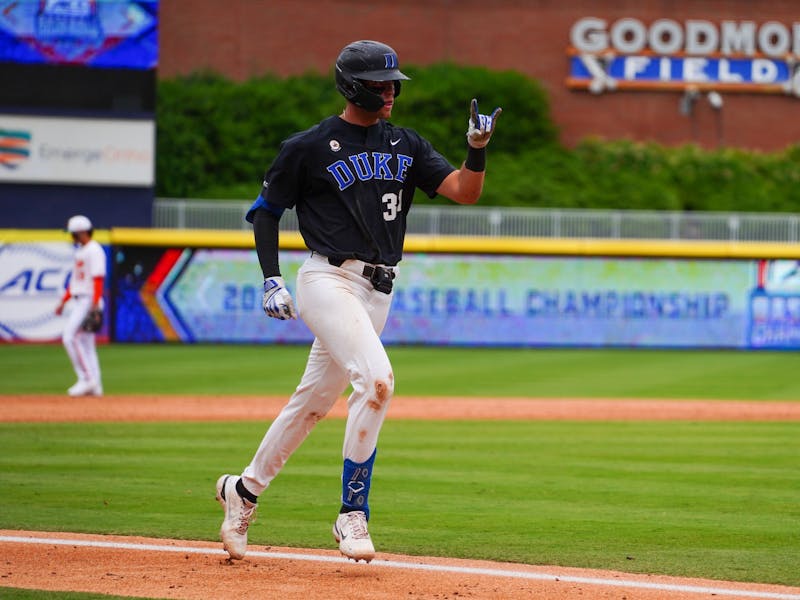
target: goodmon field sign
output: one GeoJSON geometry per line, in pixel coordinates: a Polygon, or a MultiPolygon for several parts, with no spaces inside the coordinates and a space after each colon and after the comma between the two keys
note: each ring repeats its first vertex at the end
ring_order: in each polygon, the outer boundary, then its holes
{"type": "Polygon", "coordinates": [[[613,22],[594,17],[584,17],[575,22],[570,31],[568,88],[587,89],[594,93],[626,89],[681,90],[689,88],[739,92],[783,93],[800,97],[800,22],[786,23],[771,21],[759,24],[753,21],[724,21],[717,23],[705,20],[687,20],[682,22],[670,19],[659,19],[647,25],[637,18],[623,18],[613,22]]]}

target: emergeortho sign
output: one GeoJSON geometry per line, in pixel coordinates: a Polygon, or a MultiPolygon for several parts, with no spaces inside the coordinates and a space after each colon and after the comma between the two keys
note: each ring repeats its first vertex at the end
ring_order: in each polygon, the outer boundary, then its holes
{"type": "Polygon", "coordinates": [[[35,115],[0,114],[0,183],[6,182],[148,187],[154,185],[155,145],[155,123],[153,119],[111,119],[44,117],[35,115]]]}
{"type": "Polygon", "coordinates": [[[742,92],[783,93],[800,96],[800,23],[787,24],[771,20],[760,24],[753,21],[724,21],[717,23],[705,20],[688,20],[681,22],[670,19],[660,19],[648,24],[634,18],[623,18],[613,22],[592,16],[575,21],[570,32],[570,73],[566,83],[568,87],[599,93],[621,89],[656,89],[671,90],[700,89],[742,92]]]}

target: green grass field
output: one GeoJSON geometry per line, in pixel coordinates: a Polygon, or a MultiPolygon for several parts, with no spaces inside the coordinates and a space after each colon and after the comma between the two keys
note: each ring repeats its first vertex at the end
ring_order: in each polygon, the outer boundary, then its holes
{"type": "MultiPolygon", "coordinates": [[[[800,551],[800,423],[584,422],[457,422],[389,421],[382,432],[371,497],[373,538],[379,551],[503,560],[794,585],[800,585],[797,562],[800,551]]],[[[266,427],[262,422],[237,423],[59,424],[0,424],[0,528],[131,534],[215,541],[222,512],[212,498],[215,478],[222,472],[238,472],[248,462],[266,427]]],[[[799,400],[796,353],[391,348],[399,394],[415,395],[639,397],[799,400]]],[[[110,346],[100,348],[108,393],[255,394],[290,393],[304,366],[306,348],[235,346],[110,346]]],[[[333,548],[329,530],[338,502],[343,420],[323,420],[263,497],[259,517],[250,530],[253,543],[333,548]]],[[[59,393],[73,381],[62,347],[52,346],[0,346],[0,394],[59,393]]]]}
{"type": "MultiPolygon", "coordinates": [[[[426,422],[389,420],[382,433],[371,498],[373,538],[382,551],[554,564],[799,585],[797,568],[800,524],[800,426],[795,423],[702,423],[426,422]]],[[[188,424],[7,424],[0,426],[1,446],[14,449],[0,456],[3,494],[0,498],[0,528],[94,532],[215,540],[222,512],[213,499],[214,480],[221,472],[241,470],[263,434],[264,424],[249,422],[188,424]]],[[[295,455],[262,500],[259,518],[250,530],[253,542],[294,546],[332,547],[329,528],[338,506],[342,420],[323,421],[295,455]]]]}
{"type": "MultiPolygon", "coordinates": [[[[666,350],[489,349],[467,348],[390,347],[388,351],[395,371],[397,395],[588,397],[740,399],[800,401],[800,380],[796,374],[800,360],[798,353],[666,350]]],[[[102,346],[99,351],[107,394],[148,393],[183,394],[288,394],[293,391],[303,371],[308,348],[304,346],[178,345],[133,345],[117,344],[102,346]]],[[[75,380],[63,348],[57,344],[44,345],[0,345],[0,394],[35,393],[62,393],[75,380]]]]}

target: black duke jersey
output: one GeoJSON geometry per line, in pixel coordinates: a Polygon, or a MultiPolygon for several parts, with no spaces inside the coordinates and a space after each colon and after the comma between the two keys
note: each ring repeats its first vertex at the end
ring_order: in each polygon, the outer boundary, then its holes
{"type": "Polygon", "coordinates": [[[303,132],[294,135],[283,142],[278,155],[266,174],[262,191],[248,215],[250,222],[254,210],[262,206],[274,210],[296,208],[302,238],[310,249],[335,260],[355,258],[374,264],[396,265],[401,260],[407,215],[417,187],[433,198],[440,184],[455,168],[423,138],[413,130],[394,126],[383,120],[370,127],[354,125],[334,116],[303,132]]]}

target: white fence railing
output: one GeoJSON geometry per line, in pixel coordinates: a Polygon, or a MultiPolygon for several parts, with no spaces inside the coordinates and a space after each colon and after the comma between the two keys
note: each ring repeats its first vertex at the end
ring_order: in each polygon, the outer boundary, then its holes
{"type": "MultiPolygon", "coordinates": [[[[415,205],[409,215],[407,232],[416,234],[503,237],[634,239],[665,239],[794,242],[800,241],[800,214],[691,212],[613,210],[507,208],[415,205]]],[[[252,202],[160,198],[154,202],[153,227],[160,228],[237,230],[250,228],[244,217],[252,202]]],[[[286,211],[281,221],[281,230],[297,231],[297,219],[294,211],[286,211]]]]}

